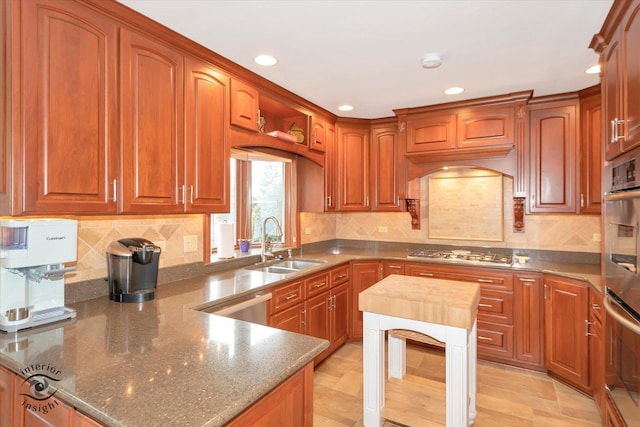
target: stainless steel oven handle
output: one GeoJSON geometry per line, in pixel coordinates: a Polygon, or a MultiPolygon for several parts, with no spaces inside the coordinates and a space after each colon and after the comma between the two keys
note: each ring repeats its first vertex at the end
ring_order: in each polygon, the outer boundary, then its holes
{"type": "Polygon", "coordinates": [[[241,310],[254,306],[267,301],[272,298],[272,293],[265,293],[267,294],[258,295],[253,298],[243,301],[239,303],[224,307],[219,310],[207,311],[209,313],[218,315],[223,316],[227,316],[231,314],[235,313],[241,310]]]}
{"type": "Polygon", "coordinates": [[[624,310],[615,300],[611,299],[607,294],[604,299],[604,305],[606,312],[610,315],[617,321],[623,325],[637,334],[640,335],[640,325],[631,321],[627,319],[616,311],[616,310],[612,305],[612,303],[624,310]]]}
{"type": "Polygon", "coordinates": [[[607,201],[624,200],[629,199],[640,198],[640,190],[631,190],[629,191],[624,191],[615,193],[611,193],[605,194],[604,199],[607,201]]]}

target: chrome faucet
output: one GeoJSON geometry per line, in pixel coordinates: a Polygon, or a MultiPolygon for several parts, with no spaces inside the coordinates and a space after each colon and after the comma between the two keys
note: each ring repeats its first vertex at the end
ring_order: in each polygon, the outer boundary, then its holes
{"type": "Polygon", "coordinates": [[[261,258],[262,262],[266,261],[268,257],[274,257],[274,256],[271,250],[271,242],[266,236],[266,225],[269,220],[271,220],[274,222],[277,229],[278,236],[282,237],[283,233],[279,222],[277,218],[273,216],[269,216],[264,219],[262,226],[261,241],[261,258]]]}

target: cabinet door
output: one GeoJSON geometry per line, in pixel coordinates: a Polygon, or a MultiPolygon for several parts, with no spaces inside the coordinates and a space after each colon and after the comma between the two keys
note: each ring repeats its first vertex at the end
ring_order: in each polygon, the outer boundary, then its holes
{"type": "Polygon", "coordinates": [[[516,360],[538,366],[543,366],[543,291],[542,276],[538,274],[517,274],[514,278],[514,304],[515,356],[516,360]]]}
{"type": "Polygon", "coordinates": [[[128,213],[154,213],[183,212],[183,206],[180,200],[185,195],[178,195],[178,186],[182,182],[184,158],[183,115],[183,57],[180,52],[137,33],[123,29],[121,33],[121,118],[123,146],[122,161],[122,211],[128,213]]]}
{"type": "Polygon", "coordinates": [[[259,110],[259,93],[255,88],[241,81],[231,79],[231,99],[230,103],[231,113],[231,124],[245,129],[258,132],[259,110]]]}
{"type": "Polygon", "coordinates": [[[350,287],[348,282],[331,290],[332,301],[331,310],[331,346],[336,348],[343,344],[348,339],[350,330],[349,325],[349,316],[351,307],[350,302],[350,287]]]}
{"type": "Polygon", "coordinates": [[[373,126],[371,132],[370,156],[371,164],[370,178],[371,180],[371,211],[401,211],[398,190],[399,186],[398,171],[402,164],[400,158],[399,145],[399,136],[396,124],[382,127],[373,126]]]}
{"type": "Polygon", "coordinates": [[[590,292],[590,296],[589,319],[590,323],[589,328],[589,359],[591,386],[592,394],[596,403],[602,414],[606,396],[605,387],[604,334],[604,327],[603,323],[604,317],[602,296],[596,292],[590,292]]]}
{"type": "Polygon", "coordinates": [[[352,323],[351,338],[361,338],[363,335],[363,315],[358,306],[359,293],[365,290],[382,279],[382,262],[376,261],[358,261],[352,263],[352,318],[352,323]]]}
{"type": "Polygon", "coordinates": [[[186,198],[186,211],[191,212],[229,212],[229,148],[227,143],[228,123],[227,111],[229,79],[201,61],[187,57],[185,62],[186,84],[185,92],[186,178],[186,186],[183,190],[186,198]]]}
{"type": "Polygon", "coordinates": [[[555,277],[545,276],[545,366],[548,371],[582,389],[587,392],[589,391],[589,355],[588,338],[586,334],[586,324],[588,317],[589,290],[586,284],[574,280],[555,277]]]}
{"type": "Polygon", "coordinates": [[[368,154],[368,128],[364,127],[350,127],[340,126],[338,129],[338,164],[339,202],[338,209],[341,211],[364,211],[369,210],[369,176],[368,167],[369,163],[368,154]]]}
{"type": "Polygon", "coordinates": [[[576,138],[576,123],[577,101],[571,101],[564,103],[554,103],[550,105],[536,105],[530,112],[530,187],[529,213],[577,213],[576,192],[577,181],[576,170],[577,157],[576,138]]]}
{"type": "Polygon", "coordinates": [[[324,181],[325,190],[324,191],[324,210],[328,212],[336,210],[336,206],[338,201],[337,192],[337,145],[335,127],[332,125],[328,125],[326,130],[324,181]]]}
{"type": "Polygon", "coordinates": [[[456,140],[456,117],[453,113],[448,115],[434,115],[421,118],[412,119],[407,121],[407,136],[406,149],[407,153],[418,153],[455,148],[456,140]]]}
{"type": "Polygon", "coordinates": [[[605,156],[608,161],[622,153],[622,145],[619,138],[616,138],[616,134],[620,135],[624,135],[625,129],[625,124],[623,118],[624,111],[623,107],[625,95],[624,88],[624,79],[623,74],[624,66],[622,62],[622,50],[620,44],[619,34],[615,34],[608,45],[602,57],[602,81],[601,79],[604,113],[603,125],[605,126],[603,133],[605,148],[605,156]]]}
{"type": "Polygon", "coordinates": [[[326,143],[328,128],[329,124],[325,121],[318,118],[313,118],[312,131],[309,148],[316,151],[325,152],[326,150],[326,143]]]}
{"type": "Polygon", "coordinates": [[[481,148],[487,146],[495,146],[500,145],[513,146],[515,139],[514,135],[515,129],[515,109],[512,107],[504,108],[479,108],[468,111],[462,112],[457,115],[457,140],[456,144],[457,148],[481,148]]]}
{"type": "Polygon", "coordinates": [[[16,393],[16,397],[14,407],[15,411],[14,422],[19,426],[57,427],[69,425],[72,420],[74,410],[63,402],[54,397],[49,397],[44,400],[38,400],[31,397],[30,384],[20,377],[14,375],[14,389],[16,393]]]}
{"type": "Polygon", "coordinates": [[[329,313],[329,292],[326,292],[315,297],[307,299],[305,302],[305,334],[319,338],[330,340],[330,332],[329,328],[330,324],[329,313]]]}
{"type": "Polygon", "coordinates": [[[587,213],[600,214],[601,210],[602,188],[601,180],[603,165],[601,153],[602,152],[601,117],[601,101],[600,92],[581,101],[580,110],[581,133],[580,144],[580,212],[587,213]]]}
{"type": "Polygon", "coordinates": [[[270,316],[269,325],[270,326],[275,328],[298,333],[305,333],[304,304],[299,304],[290,308],[270,316]]]}
{"type": "MultiPolygon", "coordinates": [[[[85,7],[70,1],[61,9],[59,2],[43,0],[14,3],[22,12],[21,28],[22,44],[22,64],[14,64],[14,75],[22,75],[22,127],[22,147],[13,154],[22,158],[23,178],[21,194],[15,194],[14,209],[15,213],[116,213],[112,183],[117,177],[118,166],[117,85],[117,30],[114,23],[85,7]]],[[[12,177],[19,180],[20,175],[17,170],[12,177]]]]}
{"type": "Polygon", "coordinates": [[[14,374],[0,366],[0,426],[13,426],[13,421],[14,400],[13,380],[14,374]]]}
{"type": "Polygon", "coordinates": [[[622,43],[624,50],[624,58],[622,62],[624,66],[622,73],[624,79],[622,88],[623,92],[622,106],[625,120],[619,131],[624,137],[622,140],[622,147],[623,151],[627,151],[639,145],[640,143],[640,98],[640,55],[640,5],[634,2],[633,6],[629,8],[624,19],[625,20],[622,30],[622,43]]]}

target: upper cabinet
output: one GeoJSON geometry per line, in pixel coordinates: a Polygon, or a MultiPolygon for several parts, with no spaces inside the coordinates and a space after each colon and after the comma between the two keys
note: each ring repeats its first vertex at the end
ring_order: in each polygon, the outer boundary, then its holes
{"type": "Polygon", "coordinates": [[[231,124],[251,131],[258,132],[260,119],[259,98],[259,94],[257,89],[239,80],[234,79],[231,83],[231,124]]]}
{"type": "Polygon", "coordinates": [[[117,64],[118,60],[117,29],[116,23],[77,3],[70,2],[62,9],[58,0],[11,2],[5,6],[10,8],[12,39],[17,41],[10,51],[12,56],[7,64],[14,94],[8,144],[3,153],[10,155],[10,166],[5,169],[8,180],[2,214],[13,215],[47,213],[115,213],[117,196],[114,192],[118,169],[117,64]]]}
{"type": "Polygon", "coordinates": [[[250,84],[240,80],[231,78],[230,113],[230,141],[232,147],[246,148],[264,150],[271,150],[275,149],[292,153],[305,157],[323,166],[325,161],[326,141],[329,123],[318,119],[312,126],[312,113],[305,108],[288,99],[268,93],[262,92],[250,84]]]}
{"type": "Polygon", "coordinates": [[[580,92],[580,140],[579,144],[580,174],[580,212],[588,214],[601,214],[602,186],[601,180],[603,167],[602,154],[602,141],[601,126],[602,122],[600,85],[580,92]]]}
{"type": "Polygon", "coordinates": [[[371,126],[370,151],[370,207],[372,211],[401,211],[400,191],[404,186],[405,178],[404,173],[404,164],[405,160],[400,147],[397,120],[375,121],[371,126]]]}
{"type": "Polygon", "coordinates": [[[531,102],[529,106],[529,195],[528,212],[533,213],[577,213],[577,207],[577,126],[578,102],[577,95],[572,95],[565,99],[561,97],[543,97],[531,102]]]}
{"type": "Polygon", "coordinates": [[[405,153],[408,158],[429,161],[457,160],[475,158],[487,158],[507,155],[516,145],[516,120],[517,110],[531,97],[531,91],[434,106],[395,110],[396,116],[406,127],[406,146],[405,153]]]}
{"type": "Polygon", "coordinates": [[[228,132],[229,78],[215,69],[207,63],[195,58],[186,57],[185,64],[185,175],[181,190],[186,212],[228,212],[230,206],[229,157],[228,132]]]}
{"type": "Polygon", "coordinates": [[[343,123],[338,123],[337,157],[338,193],[337,209],[341,211],[369,211],[369,128],[368,123],[360,123],[350,120],[343,123]]]}
{"type": "Polygon", "coordinates": [[[595,35],[591,43],[590,47],[600,54],[602,90],[603,117],[605,152],[606,159],[610,160],[640,144],[640,54],[640,5],[636,2],[615,2],[604,24],[600,33],[595,35]]]}
{"type": "Polygon", "coordinates": [[[161,207],[163,212],[183,212],[183,206],[178,192],[184,168],[183,101],[183,89],[184,57],[180,52],[143,35],[124,29],[121,34],[121,121],[123,146],[122,153],[122,211],[154,213],[161,207]]]}

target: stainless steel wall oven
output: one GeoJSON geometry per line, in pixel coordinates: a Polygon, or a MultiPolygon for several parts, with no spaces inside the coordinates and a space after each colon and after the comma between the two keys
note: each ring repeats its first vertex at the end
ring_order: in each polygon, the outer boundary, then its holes
{"type": "Polygon", "coordinates": [[[640,245],[639,236],[640,212],[640,177],[636,178],[636,165],[640,166],[640,149],[626,154],[605,166],[604,175],[604,188],[608,189],[604,198],[604,268],[605,290],[604,306],[606,310],[605,347],[605,380],[607,393],[628,426],[640,425],[640,281],[638,259],[640,245]]]}

